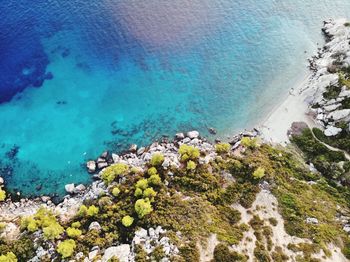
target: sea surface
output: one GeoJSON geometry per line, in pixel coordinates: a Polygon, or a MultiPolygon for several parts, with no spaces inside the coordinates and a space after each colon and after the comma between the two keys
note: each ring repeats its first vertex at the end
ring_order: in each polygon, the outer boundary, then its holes
{"type": "Polygon", "coordinates": [[[306,74],[306,60],[324,44],[320,29],[323,20],[332,17],[350,17],[350,0],[138,0],[0,0],[0,176],[4,177],[10,190],[28,196],[44,194],[64,194],[64,185],[68,183],[89,183],[92,179],[85,169],[85,161],[96,158],[105,149],[121,152],[133,143],[143,146],[165,135],[172,137],[176,132],[196,129],[209,137],[208,128],[212,127],[218,130],[218,136],[223,138],[238,131],[252,127],[264,118],[271,109],[278,104],[292,86],[306,74]]]}

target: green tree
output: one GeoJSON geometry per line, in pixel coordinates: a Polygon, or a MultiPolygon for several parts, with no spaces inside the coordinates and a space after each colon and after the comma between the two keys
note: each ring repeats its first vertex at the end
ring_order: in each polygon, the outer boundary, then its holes
{"type": "Polygon", "coordinates": [[[127,173],[129,169],[128,165],[127,165],[123,163],[117,163],[106,168],[103,172],[101,176],[101,177],[106,184],[110,184],[113,181],[119,176],[127,173]]]}
{"type": "Polygon", "coordinates": [[[71,227],[67,228],[66,231],[67,235],[71,238],[77,238],[82,235],[82,231],[79,229],[71,227]]]}
{"type": "Polygon", "coordinates": [[[66,258],[71,257],[74,252],[75,248],[76,248],[76,244],[74,240],[70,239],[59,243],[57,247],[57,252],[63,257],[61,258],[66,258]]]}
{"type": "Polygon", "coordinates": [[[94,205],[92,205],[88,208],[87,213],[87,215],[91,217],[92,217],[96,216],[99,212],[99,208],[94,205]]]}
{"type": "Polygon", "coordinates": [[[159,166],[162,165],[163,161],[164,163],[164,156],[160,153],[157,153],[153,154],[153,155],[150,161],[150,164],[155,167],[155,166],[159,166]]]}
{"type": "Polygon", "coordinates": [[[187,163],[187,170],[191,170],[189,171],[195,170],[197,166],[195,162],[191,160],[190,159],[187,163]]]}
{"type": "Polygon", "coordinates": [[[0,255],[0,262],[16,262],[18,261],[15,254],[13,252],[9,252],[5,255],[0,255]]]}
{"type": "Polygon", "coordinates": [[[148,183],[147,179],[143,179],[145,178],[138,180],[136,184],[136,188],[141,188],[139,189],[146,190],[144,189],[148,188],[148,183]]]}
{"type": "Polygon", "coordinates": [[[6,193],[0,186],[0,202],[4,201],[6,198],[6,193]]]}
{"type": "Polygon", "coordinates": [[[56,222],[55,222],[43,228],[43,234],[45,238],[51,240],[59,238],[62,233],[64,232],[64,228],[59,224],[56,222]]]}
{"type": "Polygon", "coordinates": [[[142,189],[138,188],[136,188],[134,195],[134,196],[138,198],[142,196],[143,194],[143,193],[142,189]]]}
{"type": "Polygon", "coordinates": [[[156,175],[157,175],[157,169],[154,167],[150,167],[152,168],[149,168],[147,172],[149,176],[156,175]]]}
{"type": "Polygon", "coordinates": [[[134,218],[130,216],[124,216],[122,220],[122,224],[126,227],[130,227],[133,223],[134,222],[134,218]]]}
{"type": "Polygon", "coordinates": [[[248,148],[253,149],[257,148],[258,146],[258,142],[257,138],[255,138],[243,137],[241,140],[241,145],[248,148]]]}
{"type": "Polygon", "coordinates": [[[253,173],[254,180],[255,179],[260,179],[264,177],[265,175],[265,169],[260,167],[258,167],[253,173]]]}
{"type": "Polygon", "coordinates": [[[230,144],[226,143],[219,143],[215,145],[216,152],[219,154],[224,154],[229,152],[231,148],[230,144]]]}
{"type": "Polygon", "coordinates": [[[189,160],[196,160],[199,158],[200,154],[199,149],[192,146],[186,145],[188,144],[184,144],[180,146],[179,151],[178,151],[181,157],[181,161],[185,162],[189,160]]]}
{"type": "Polygon", "coordinates": [[[135,206],[135,210],[138,215],[138,216],[140,219],[149,214],[153,211],[153,209],[151,205],[149,200],[147,199],[140,199],[136,201],[135,206]]]}
{"type": "Polygon", "coordinates": [[[112,195],[115,197],[117,197],[120,193],[120,189],[118,187],[114,187],[112,191],[112,195]]]}
{"type": "Polygon", "coordinates": [[[143,195],[145,198],[153,199],[157,194],[157,192],[155,192],[153,188],[149,187],[151,188],[146,188],[148,189],[144,190],[143,195]]]}
{"type": "Polygon", "coordinates": [[[153,174],[155,175],[151,175],[148,179],[148,184],[152,185],[153,186],[159,186],[161,183],[162,182],[160,176],[157,174],[153,174]]]}

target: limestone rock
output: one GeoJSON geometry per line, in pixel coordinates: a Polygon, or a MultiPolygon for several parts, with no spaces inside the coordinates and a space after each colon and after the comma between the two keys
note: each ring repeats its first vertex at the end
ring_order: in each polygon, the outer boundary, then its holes
{"type": "Polygon", "coordinates": [[[306,223],[311,224],[318,224],[319,223],[318,219],[309,217],[306,219],[306,223]]]}
{"type": "Polygon", "coordinates": [[[95,222],[92,222],[89,226],[89,231],[96,230],[96,231],[100,231],[101,229],[101,227],[99,223],[94,221],[95,222]]]}
{"type": "Polygon", "coordinates": [[[65,184],[65,189],[67,193],[72,194],[74,193],[75,185],[73,184],[67,184],[66,186],[65,184]]]}
{"type": "Polygon", "coordinates": [[[350,109],[341,109],[343,110],[338,110],[333,112],[328,115],[329,120],[330,119],[333,119],[334,121],[338,121],[346,118],[350,116],[350,109]]]}
{"type": "Polygon", "coordinates": [[[86,165],[89,173],[95,173],[96,169],[96,162],[92,160],[93,161],[88,161],[86,165]]]}
{"type": "Polygon", "coordinates": [[[116,247],[111,247],[105,250],[104,254],[102,258],[102,262],[106,262],[110,259],[114,257],[118,258],[120,262],[126,262],[130,261],[128,259],[130,252],[130,245],[126,244],[122,244],[124,245],[114,246],[116,247]]]}
{"type": "Polygon", "coordinates": [[[198,138],[199,136],[199,132],[194,130],[195,131],[191,131],[187,133],[187,137],[191,139],[198,138]]]}
{"type": "Polygon", "coordinates": [[[331,137],[329,136],[335,136],[339,134],[342,130],[343,129],[332,126],[328,126],[324,132],[325,136],[331,137]]]}

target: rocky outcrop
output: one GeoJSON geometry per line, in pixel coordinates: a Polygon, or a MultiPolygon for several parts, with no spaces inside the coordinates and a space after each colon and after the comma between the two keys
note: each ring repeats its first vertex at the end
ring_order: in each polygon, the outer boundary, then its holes
{"type": "Polygon", "coordinates": [[[101,261],[104,262],[110,261],[110,259],[115,258],[116,258],[121,262],[127,262],[129,261],[130,249],[130,245],[126,244],[122,244],[124,245],[114,246],[109,248],[105,250],[104,254],[101,261]]]}

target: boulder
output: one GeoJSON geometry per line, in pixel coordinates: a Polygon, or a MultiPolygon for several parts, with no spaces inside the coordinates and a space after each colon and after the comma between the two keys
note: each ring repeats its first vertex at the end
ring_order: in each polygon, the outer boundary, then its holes
{"type": "Polygon", "coordinates": [[[95,221],[93,222],[89,225],[89,231],[96,230],[96,231],[100,231],[101,229],[101,227],[99,223],[95,221]]]}
{"type": "Polygon", "coordinates": [[[137,150],[137,155],[142,155],[145,151],[146,150],[145,147],[142,147],[137,150]]]}
{"type": "Polygon", "coordinates": [[[334,121],[338,121],[348,117],[350,116],[350,109],[341,109],[343,110],[338,110],[330,113],[328,116],[329,119],[333,119],[334,121]]]}
{"type": "Polygon", "coordinates": [[[1,176],[0,179],[0,185],[4,184],[4,180],[1,176]]]}
{"type": "Polygon", "coordinates": [[[346,233],[350,233],[350,224],[346,224],[343,228],[343,229],[346,233]]]}
{"type": "Polygon", "coordinates": [[[90,161],[88,161],[86,165],[87,168],[89,173],[95,173],[96,169],[96,162],[92,160],[90,161]]]}
{"type": "Polygon", "coordinates": [[[110,260],[111,258],[116,257],[121,262],[127,262],[130,260],[128,259],[130,252],[130,245],[126,244],[122,244],[124,245],[114,246],[116,247],[111,247],[105,250],[104,254],[101,261],[104,262],[106,262],[110,260]]]}
{"type": "Polygon", "coordinates": [[[66,186],[65,184],[65,189],[67,193],[72,194],[74,193],[75,185],[73,184],[67,184],[66,186]]]}
{"type": "Polygon", "coordinates": [[[80,193],[84,192],[86,189],[86,188],[83,184],[79,184],[79,185],[75,187],[74,192],[75,193],[77,194],[80,193]]]}
{"type": "Polygon", "coordinates": [[[209,133],[213,135],[217,134],[217,133],[216,129],[215,129],[211,127],[209,128],[208,129],[209,133]]]}
{"type": "Polygon", "coordinates": [[[131,146],[130,144],[129,151],[130,152],[135,153],[137,150],[138,146],[136,144],[132,144],[131,146]]]}
{"type": "Polygon", "coordinates": [[[306,223],[309,224],[318,224],[319,222],[317,218],[308,217],[307,219],[306,217],[306,223]]]}
{"type": "Polygon", "coordinates": [[[185,138],[185,137],[184,133],[177,133],[175,136],[175,137],[177,140],[181,140],[185,138]]]}
{"type": "Polygon", "coordinates": [[[108,166],[108,163],[106,162],[98,162],[97,166],[98,164],[98,169],[102,169],[108,166]]]}
{"type": "Polygon", "coordinates": [[[338,135],[341,131],[342,133],[342,130],[343,129],[332,126],[327,126],[326,130],[324,132],[325,136],[329,137],[338,135]]]}
{"type": "Polygon", "coordinates": [[[191,131],[187,133],[187,137],[191,139],[198,138],[199,136],[199,132],[194,130],[195,131],[191,131]]]}

